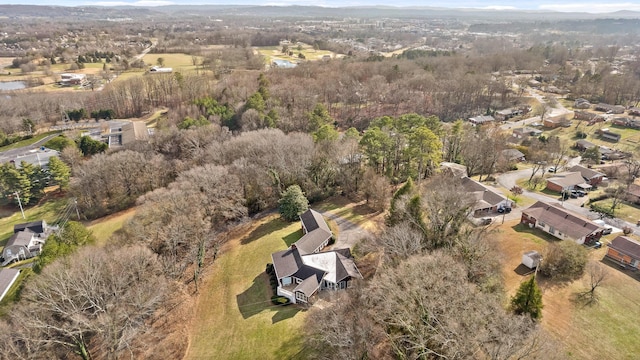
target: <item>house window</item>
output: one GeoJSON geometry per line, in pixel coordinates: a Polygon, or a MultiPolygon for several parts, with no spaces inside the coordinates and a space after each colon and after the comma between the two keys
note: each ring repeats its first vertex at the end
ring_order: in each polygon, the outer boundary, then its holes
{"type": "Polygon", "coordinates": [[[282,285],[285,286],[291,284],[292,281],[290,277],[287,277],[282,279],[282,285]]]}
{"type": "Polygon", "coordinates": [[[307,297],[304,293],[298,291],[298,292],[295,293],[296,299],[296,300],[300,301],[307,302],[308,298],[307,297]]]}
{"type": "Polygon", "coordinates": [[[539,221],[538,223],[540,227],[544,228],[546,226],[543,222],[539,221]]]}

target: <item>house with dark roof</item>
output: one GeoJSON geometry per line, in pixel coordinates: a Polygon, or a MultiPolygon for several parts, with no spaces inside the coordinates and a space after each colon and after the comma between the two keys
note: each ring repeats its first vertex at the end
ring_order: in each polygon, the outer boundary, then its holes
{"type": "Polygon", "coordinates": [[[601,183],[605,176],[605,174],[598,171],[594,169],[585,167],[580,165],[575,165],[568,170],[571,172],[579,172],[583,178],[589,185],[593,186],[597,186],[601,183]]]}
{"type": "Polygon", "coordinates": [[[476,200],[473,210],[475,216],[479,216],[483,214],[492,213],[497,211],[501,208],[512,208],[513,202],[503,195],[492,189],[478,182],[467,177],[462,177],[462,185],[466,192],[476,200]]]}
{"type": "Polygon", "coordinates": [[[586,140],[583,139],[576,141],[574,147],[580,151],[584,151],[594,147],[596,147],[596,145],[591,142],[590,142],[586,140]]]}
{"type": "Polygon", "coordinates": [[[561,240],[572,240],[579,244],[591,244],[600,239],[604,228],[595,223],[556,204],[551,204],[539,201],[528,208],[522,211],[521,219],[521,223],[533,228],[539,229],[561,240]]]}
{"type": "Polygon", "coordinates": [[[628,237],[621,235],[612,240],[608,245],[607,252],[605,256],[624,265],[630,266],[636,269],[640,269],[640,242],[634,240],[628,237]]]}
{"type": "Polygon", "coordinates": [[[272,261],[275,274],[278,282],[277,295],[287,297],[292,303],[310,303],[312,298],[318,291],[346,289],[350,286],[351,280],[362,278],[354,262],[349,249],[339,249],[328,251],[321,251],[328,243],[332,235],[330,228],[320,213],[311,209],[300,215],[304,236],[294,243],[287,249],[272,254],[272,261]]]}
{"type": "Polygon", "coordinates": [[[13,262],[27,259],[39,254],[48,236],[56,228],[48,225],[43,219],[38,221],[14,225],[14,234],[9,238],[2,251],[2,261],[1,266],[5,266],[13,262]]]}
{"type": "Polygon", "coordinates": [[[0,302],[8,292],[17,279],[21,270],[8,268],[3,268],[5,269],[0,269],[0,302]]]}
{"type": "Polygon", "coordinates": [[[619,142],[621,138],[622,135],[618,133],[613,132],[606,128],[605,129],[601,129],[597,131],[601,139],[614,142],[619,142]]]}
{"type": "Polygon", "coordinates": [[[505,149],[501,151],[500,158],[505,161],[508,162],[522,162],[526,160],[525,157],[524,153],[523,153],[517,149],[509,148],[510,149],[505,149]]]}
{"type": "Polygon", "coordinates": [[[295,247],[304,255],[318,252],[327,246],[333,234],[321,214],[315,210],[309,209],[300,216],[304,236],[294,243],[295,247]]]}
{"type": "Polygon", "coordinates": [[[569,191],[576,189],[586,190],[590,190],[592,186],[588,184],[582,176],[580,172],[566,172],[556,174],[552,177],[547,179],[547,183],[546,187],[547,189],[561,193],[569,191]]]}

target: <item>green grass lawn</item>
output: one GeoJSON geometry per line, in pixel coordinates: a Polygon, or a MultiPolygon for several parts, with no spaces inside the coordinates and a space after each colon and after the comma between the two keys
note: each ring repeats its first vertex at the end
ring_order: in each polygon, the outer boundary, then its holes
{"type": "MultiPolygon", "coordinates": [[[[614,216],[633,223],[637,222],[640,218],[640,208],[636,205],[625,203],[620,203],[615,210],[614,216]]],[[[605,208],[611,208],[612,202],[611,198],[598,201],[592,203],[596,204],[605,208]]]]}
{"type": "Polygon", "coordinates": [[[112,235],[112,234],[121,229],[125,222],[135,215],[135,208],[116,213],[94,221],[86,227],[93,232],[93,234],[96,238],[96,245],[101,246],[106,245],[107,241],[112,235]]]}
{"type": "Polygon", "coordinates": [[[28,222],[43,219],[48,222],[52,222],[56,219],[67,204],[67,198],[62,198],[60,199],[53,199],[43,202],[42,204],[26,208],[25,213],[26,219],[23,219],[19,209],[7,214],[1,214],[4,216],[0,220],[0,244],[4,246],[9,237],[13,234],[13,226],[20,223],[28,222]]]}
{"type": "Polygon", "coordinates": [[[55,131],[52,132],[49,132],[41,134],[36,135],[29,139],[22,140],[12,144],[2,147],[0,147],[0,152],[18,148],[20,147],[27,146],[31,145],[35,143],[52,134],[59,133],[55,131]]]}
{"type": "Polygon", "coordinates": [[[271,289],[265,270],[266,264],[271,262],[271,253],[286,249],[289,244],[301,236],[300,223],[285,223],[275,214],[254,223],[241,235],[224,244],[223,251],[211,268],[201,287],[195,311],[196,315],[191,328],[190,345],[185,359],[290,359],[300,352],[302,344],[300,333],[306,313],[295,305],[281,306],[272,305],[270,301],[271,289]]]}
{"type": "Polygon", "coordinates": [[[586,140],[595,144],[619,149],[625,151],[629,151],[635,149],[640,143],[640,130],[622,127],[608,123],[599,123],[589,126],[584,122],[574,120],[571,127],[566,128],[562,127],[544,131],[543,135],[548,136],[557,136],[568,143],[569,145],[573,145],[576,141],[581,139],[576,137],[576,131],[582,131],[587,134],[586,140]],[[618,143],[602,140],[598,135],[598,130],[607,128],[613,132],[621,134],[622,138],[618,143]]]}
{"type": "MultiPolygon", "coordinates": [[[[180,53],[163,53],[153,54],[149,53],[143,57],[143,61],[148,64],[154,65],[158,65],[158,58],[164,58],[164,67],[171,67],[175,69],[180,69],[184,68],[191,69],[195,69],[191,55],[180,53]]],[[[201,57],[196,57],[199,64],[202,59],[201,57]]]]}

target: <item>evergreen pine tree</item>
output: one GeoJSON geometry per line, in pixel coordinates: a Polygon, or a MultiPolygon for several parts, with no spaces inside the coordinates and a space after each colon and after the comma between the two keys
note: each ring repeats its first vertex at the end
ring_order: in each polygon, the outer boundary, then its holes
{"type": "Polygon", "coordinates": [[[516,294],[511,299],[511,306],[513,311],[517,314],[528,314],[534,319],[540,319],[542,316],[542,310],[543,306],[542,301],[542,294],[535,280],[535,275],[521,284],[516,294]]]}

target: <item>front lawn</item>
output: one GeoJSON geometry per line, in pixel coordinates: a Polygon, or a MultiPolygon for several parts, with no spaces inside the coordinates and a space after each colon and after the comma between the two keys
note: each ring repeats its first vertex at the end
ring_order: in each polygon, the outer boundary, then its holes
{"type": "MultiPolygon", "coordinates": [[[[562,355],[571,359],[635,359],[640,351],[640,344],[637,340],[637,335],[640,331],[640,306],[640,278],[621,271],[618,266],[602,261],[607,248],[589,249],[589,258],[601,264],[607,273],[607,280],[595,291],[599,298],[599,303],[590,306],[576,300],[576,294],[585,290],[587,274],[582,278],[569,283],[559,284],[541,276],[540,282],[543,293],[543,316],[541,322],[542,327],[560,344],[562,355]]],[[[492,238],[498,250],[497,257],[501,259],[505,289],[508,295],[513,295],[521,282],[532,272],[520,264],[523,253],[530,250],[544,251],[548,241],[553,240],[544,232],[530,229],[514,220],[498,227],[492,238]]]]}
{"type": "Polygon", "coordinates": [[[279,306],[273,305],[270,300],[271,290],[268,277],[265,272],[265,265],[271,262],[271,253],[286,249],[289,243],[296,240],[302,235],[299,222],[289,223],[282,221],[278,215],[271,215],[235,231],[236,235],[222,247],[221,254],[204,276],[196,302],[195,315],[190,330],[190,345],[185,359],[289,359],[296,356],[301,350],[302,340],[300,334],[306,314],[297,305],[279,306]]]}

